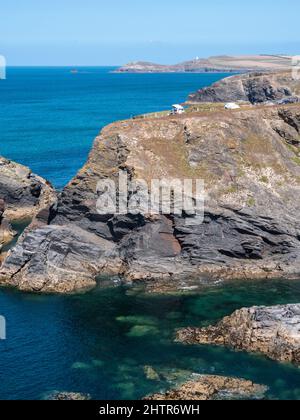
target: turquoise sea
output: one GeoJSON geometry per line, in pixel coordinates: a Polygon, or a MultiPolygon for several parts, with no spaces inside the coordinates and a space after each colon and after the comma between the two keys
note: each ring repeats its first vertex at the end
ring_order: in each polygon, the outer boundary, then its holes
{"type": "Polygon", "coordinates": [[[79,68],[77,74],[71,74],[71,68],[8,68],[6,81],[0,81],[0,154],[31,167],[33,171],[46,178],[59,188],[64,186],[84,163],[95,137],[104,126],[116,120],[125,119],[143,113],[170,109],[172,104],[185,101],[189,93],[223,78],[225,74],[111,74],[112,68],[79,68]]]}
{"type": "MultiPolygon", "coordinates": [[[[21,293],[7,289],[0,289],[0,314],[7,319],[7,341],[0,341],[0,399],[41,399],[54,390],[90,393],[94,399],[138,399],[148,394],[169,388],[177,382],[187,379],[190,373],[216,374],[241,377],[269,386],[268,399],[300,399],[300,370],[291,365],[277,363],[259,355],[252,355],[210,346],[185,346],[173,342],[175,330],[179,327],[209,325],[243,306],[295,303],[300,301],[300,281],[283,281],[273,280],[223,283],[202,287],[191,293],[177,293],[165,295],[146,295],[142,286],[136,287],[110,286],[100,283],[96,289],[84,295],[66,296],[43,296],[21,293]],[[160,381],[147,378],[150,365],[160,375],[160,381]]],[[[82,68],[78,74],[71,74],[69,68],[10,68],[7,81],[0,81],[0,154],[30,166],[34,171],[47,178],[58,188],[62,188],[84,162],[95,136],[105,124],[137,114],[169,108],[172,104],[185,100],[188,93],[213,82],[225,75],[177,74],[120,75],[110,73],[111,68],[82,68]]]]}

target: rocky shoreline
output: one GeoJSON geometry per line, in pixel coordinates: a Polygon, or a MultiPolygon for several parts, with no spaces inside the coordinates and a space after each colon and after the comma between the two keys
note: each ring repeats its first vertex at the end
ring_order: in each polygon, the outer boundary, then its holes
{"type": "Polygon", "coordinates": [[[207,375],[194,375],[194,377],[189,381],[165,393],[157,394],[143,398],[146,400],[152,400],[157,401],[161,400],[170,401],[196,401],[219,400],[240,400],[263,399],[264,395],[267,390],[267,387],[260,385],[241,379],[207,375]]]}
{"type": "Polygon", "coordinates": [[[188,328],[177,331],[176,341],[189,344],[210,344],[214,345],[227,346],[237,350],[241,350],[263,354],[272,359],[282,362],[289,362],[300,366],[300,304],[290,305],[268,307],[262,307],[244,308],[237,311],[232,315],[225,318],[216,325],[205,328],[188,328]]]}
{"type": "MultiPolygon", "coordinates": [[[[268,103],[299,97],[300,83],[292,80],[286,73],[234,76],[193,94],[189,99],[200,107],[192,108],[182,115],[159,115],[118,122],[105,127],[96,139],[86,164],[60,193],[56,193],[50,184],[21,165],[0,157],[0,285],[38,293],[71,293],[89,290],[96,286],[99,276],[115,276],[129,284],[142,281],[147,282],[147,290],[158,292],[187,289],[189,279],[198,284],[227,279],[298,278],[300,273],[300,105],[297,99],[288,104],[268,103]],[[130,179],[129,197],[137,194],[136,179],[142,179],[149,183],[153,179],[203,179],[205,183],[204,219],[196,214],[99,214],[99,181],[112,180],[116,186],[120,172],[130,179]],[[13,224],[29,218],[30,224],[9,252],[1,254],[1,250],[15,235],[13,224]],[[241,109],[227,112],[222,106],[208,111],[206,102],[214,103],[229,100],[241,101],[241,109]]],[[[204,328],[184,328],[177,332],[176,341],[187,344],[216,345],[262,354],[273,360],[300,365],[300,304],[279,306],[244,308],[225,318],[216,325],[204,328]]],[[[193,375],[191,379],[167,392],[148,396],[144,400],[184,400],[263,399],[268,388],[243,379],[206,375],[193,375]]],[[[53,400],[87,400],[92,396],[78,393],[55,392],[47,397],[53,400]]],[[[148,380],[160,381],[160,375],[150,366],[145,366],[145,374],[148,380]]]]}
{"type": "Polygon", "coordinates": [[[27,215],[35,216],[33,222],[7,256],[0,269],[0,283],[27,291],[65,293],[87,290],[95,286],[99,275],[119,275],[128,283],[142,280],[173,283],[182,278],[216,279],[279,278],[294,278],[300,274],[300,232],[299,227],[300,193],[300,104],[256,107],[247,106],[233,112],[220,109],[210,112],[195,110],[182,115],[163,116],[117,122],[104,128],[95,141],[87,162],[56,199],[54,191],[46,182],[32,174],[28,169],[3,160],[0,169],[3,173],[2,194],[7,207],[4,213],[11,219],[27,215]],[[131,183],[129,194],[137,194],[135,179],[142,179],[150,184],[152,179],[202,179],[205,183],[204,223],[201,216],[193,215],[110,214],[100,215],[97,206],[99,196],[98,181],[110,179],[117,185],[120,172],[128,177],[131,183]],[[21,193],[21,200],[13,195],[21,193]]]}

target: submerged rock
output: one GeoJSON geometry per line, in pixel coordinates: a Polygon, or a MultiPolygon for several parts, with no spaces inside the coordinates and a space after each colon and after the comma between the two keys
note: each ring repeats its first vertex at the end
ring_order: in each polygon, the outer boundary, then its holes
{"type": "Polygon", "coordinates": [[[116,318],[117,321],[121,323],[129,324],[142,325],[156,326],[159,322],[160,321],[156,318],[148,316],[136,315],[132,315],[134,316],[121,316],[116,318]]]}
{"type": "Polygon", "coordinates": [[[91,400],[91,396],[88,394],[77,393],[67,392],[54,392],[54,393],[50,395],[47,399],[50,400],[55,400],[59,401],[63,400],[70,401],[76,401],[91,400]]]}
{"type": "MultiPolygon", "coordinates": [[[[27,219],[29,224],[31,219],[39,215],[41,218],[45,217],[48,222],[49,210],[45,210],[45,214],[43,214],[44,209],[49,209],[54,203],[56,199],[56,195],[51,185],[46,181],[40,177],[32,173],[28,168],[8,160],[0,156],[0,252],[4,245],[8,245],[17,234],[12,227],[12,223],[23,222],[25,227],[27,219]]],[[[0,260],[4,259],[2,254],[0,260]]]]}
{"type": "Polygon", "coordinates": [[[182,115],[117,122],[105,128],[95,142],[87,163],[65,188],[59,197],[57,206],[33,224],[6,258],[0,270],[0,282],[24,290],[42,292],[70,292],[88,289],[96,285],[98,275],[119,275],[130,283],[142,280],[159,285],[153,289],[158,290],[176,282],[180,279],[193,278],[210,280],[232,278],[286,278],[298,276],[300,272],[300,139],[300,104],[248,109],[234,112],[218,111],[209,114],[193,112],[182,115]],[[149,183],[153,179],[171,178],[184,179],[203,179],[205,183],[205,217],[185,213],[181,215],[117,214],[100,215],[97,210],[99,195],[97,184],[99,180],[108,179],[117,183],[120,171],[127,174],[131,181],[142,178],[149,183]]]}
{"type": "Polygon", "coordinates": [[[159,334],[159,330],[156,327],[148,325],[137,325],[133,327],[132,327],[128,333],[127,334],[128,337],[142,337],[152,335],[157,335],[159,334]]]}
{"type": "Polygon", "coordinates": [[[247,308],[236,311],[233,315],[225,318],[217,325],[206,328],[188,328],[177,331],[177,341],[189,344],[208,344],[228,346],[238,350],[243,350],[251,352],[259,352],[269,357],[269,358],[283,362],[290,362],[300,365],[300,304],[290,305],[268,307],[259,307],[247,308]]]}
{"type": "Polygon", "coordinates": [[[176,400],[181,401],[189,400],[193,401],[202,400],[221,400],[244,399],[262,399],[267,390],[267,387],[255,384],[253,382],[240,379],[217,376],[203,375],[194,375],[194,379],[187,382],[180,386],[165,393],[152,395],[145,398],[145,400],[164,400],[169,401],[176,400]]]}
{"type": "Polygon", "coordinates": [[[153,367],[149,366],[145,366],[144,368],[144,372],[147,379],[149,380],[156,381],[160,381],[160,376],[153,367]]]}
{"type": "Polygon", "coordinates": [[[227,78],[215,83],[210,87],[204,88],[189,96],[189,101],[194,103],[203,102],[221,102],[242,101],[249,102],[253,104],[264,103],[270,101],[280,101],[285,104],[285,100],[292,103],[300,101],[300,82],[292,77],[292,71],[287,72],[275,73],[253,73],[234,76],[227,78]]]}

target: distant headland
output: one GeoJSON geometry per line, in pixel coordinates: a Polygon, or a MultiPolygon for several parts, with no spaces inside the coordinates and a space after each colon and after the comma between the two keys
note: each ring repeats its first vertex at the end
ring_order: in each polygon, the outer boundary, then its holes
{"type": "Polygon", "coordinates": [[[284,70],[290,68],[292,63],[292,57],[285,55],[256,55],[234,56],[215,56],[207,58],[196,58],[192,60],[173,65],[164,65],[141,61],[128,63],[113,72],[119,73],[184,73],[188,72],[197,73],[211,73],[226,72],[230,73],[241,72],[264,71],[269,71],[284,70]]]}

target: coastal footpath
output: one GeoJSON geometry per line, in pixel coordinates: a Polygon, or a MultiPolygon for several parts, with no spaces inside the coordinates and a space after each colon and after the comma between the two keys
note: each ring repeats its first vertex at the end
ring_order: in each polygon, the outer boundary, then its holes
{"type": "Polygon", "coordinates": [[[300,104],[255,106],[249,103],[234,111],[226,111],[222,106],[212,111],[207,104],[192,108],[181,115],[159,115],[118,122],[105,127],[96,139],[86,164],[62,191],[56,203],[45,206],[7,256],[0,269],[1,285],[13,286],[26,291],[67,293],[94,287],[100,275],[117,275],[127,282],[148,280],[158,284],[163,281],[176,285],[176,279],[194,277],[200,279],[295,278],[300,274],[300,231],[299,227],[300,201],[300,104]],[[186,214],[179,215],[123,214],[98,214],[97,203],[99,198],[98,181],[109,179],[117,183],[120,172],[127,175],[131,182],[130,196],[136,193],[135,179],[143,179],[149,183],[153,179],[202,179],[205,183],[205,200],[204,223],[201,216],[186,214]]]}
{"type": "Polygon", "coordinates": [[[237,350],[242,350],[250,352],[261,353],[274,360],[282,362],[290,362],[300,366],[300,304],[290,305],[268,307],[259,307],[245,308],[238,310],[232,315],[225,318],[216,325],[205,328],[188,328],[177,331],[176,341],[188,344],[209,344],[227,346],[237,350]]]}

